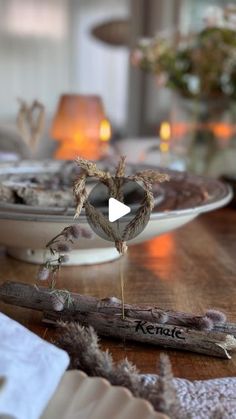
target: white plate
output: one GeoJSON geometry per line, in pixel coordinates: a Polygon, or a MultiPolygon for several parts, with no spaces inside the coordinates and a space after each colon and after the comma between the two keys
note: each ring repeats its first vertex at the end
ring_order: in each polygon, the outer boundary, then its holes
{"type": "Polygon", "coordinates": [[[77,371],[67,371],[64,375],[53,397],[49,403],[41,419],[132,419],[169,419],[166,415],[161,414],[154,411],[150,403],[142,399],[134,398],[128,390],[123,387],[111,386],[107,380],[97,377],[92,378],[81,372],[77,371]]]}
{"type": "MultiPolygon", "coordinates": [[[[232,192],[229,186],[214,179],[209,179],[164,169],[170,174],[171,180],[161,185],[164,197],[153,210],[149,222],[143,232],[128,244],[137,244],[182,226],[202,213],[214,210],[227,204],[232,198],[232,192]]],[[[19,259],[33,263],[43,263],[48,255],[45,255],[45,245],[64,228],[74,222],[73,209],[53,208],[33,208],[23,205],[2,204],[0,208],[0,244],[5,245],[9,254],[19,259]]],[[[79,240],[70,254],[68,265],[91,264],[111,261],[119,256],[112,242],[106,241],[95,235],[91,240],[83,239],[79,240]]],[[[0,174],[7,174],[7,170],[11,172],[17,169],[17,173],[24,173],[29,169],[34,173],[46,171],[53,173],[57,170],[61,163],[57,161],[47,162],[33,162],[34,171],[28,166],[32,163],[19,164],[14,168],[8,166],[0,167],[0,174]]],[[[79,222],[90,229],[84,213],[79,217],[79,222]]],[[[152,166],[142,165],[133,167],[133,170],[140,170],[154,167],[152,166]]]]}

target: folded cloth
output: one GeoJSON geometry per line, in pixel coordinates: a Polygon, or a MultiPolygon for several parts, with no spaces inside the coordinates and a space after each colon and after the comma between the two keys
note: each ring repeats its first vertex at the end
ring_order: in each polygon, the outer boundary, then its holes
{"type": "Polygon", "coordinates": [[[66,352],[45,341],[15,321],[0,313],[0,375],[1,379],[0,392],[0,418],[9,415],[17,419],[38,419],[55,391],[59,382],[69,363],[69,358],[66,352]]]}

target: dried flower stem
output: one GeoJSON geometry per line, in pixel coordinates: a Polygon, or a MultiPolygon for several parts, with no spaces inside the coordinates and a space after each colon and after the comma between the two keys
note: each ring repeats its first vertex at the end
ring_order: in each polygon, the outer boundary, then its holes
{"type": "Polygon", "coordinates": [[[67,227],[66,227],[58,234],[47,243],[46,248],[50,250],[50,252],[53,257],[47,260],[41,267],[37,275],[37,279],[40,281],[48,281],[51,288],[54,289],[58,278],[60,269],[63,264],[69,261],[69,255],[67,254],[71,249],[71,245],[73,245],[74,241],[79,239],[81,237],[88,238],[88,239],[92,237],[91,232],[84,227],[82,227],[78,224],[73,224],[67,227]]]}
{"type": "Polygon", "coordinates": [[[122,319],[125,319],[125,304],[124,287],[124,271],[123,258],[124,256],[122,255],[119,261],[119,274],[120,278],[121,292],[122,310],[122,319]]]}
{"type": "Polygon", "coordinates": [[[126,227],[123,233],[123,240],[127,240],[130,236],[135,235],[135,232],[138,231],[143,224],[145,219],[149,215],[152,210],[154,206],[154,199],[153,194],[151,188],[151,184],[147,182],[145,182],[145,196],[143,201],[136,215],[135,216],[126,227]]]}
{"type": "Polygon", "coordinates": [[[93,328],[84,328],[78,323],[72,322],[70,323],[59,323],[60,327],[56,342],[59,346],[68,352],[71,362],[70,367],[79,369],[91,376],[100,376],[109,380],[112,385],[124,386],[129,389],[134,396],[145,398],[151,403],[156,411],[165,413],[171,415],[178,410],[179,405],[173,380],[173,376],[169,359],[165,354],[161,355],[160,360],[160,375],[156,382],[145,384],[135,365],[131,364],[126,358],[117,364],[115,364],[109,351],[104,352],[100,349],[98,337],[93,328]]]}
{"type": "Polygon", "coordinates": [[[112,240],[117,240],[117,238],[115,234],[115,232],[107,221],[106,217],[99,211],[94,208],[87,200],[84,205],[86,212],[86,213],[90,220],[93,225],[96,226],[98,225],[108,237],[112,240]]]}
{"type": "Polygon", "coordinates": [[[87,196],[86,187],[85,189],[86,179],[86,173],[82,173],[78,178],[74,185],[74,194],[76,198],[77,204],[76,212],[75,214],[75,218],[79,217],[80,214],[86,200],[87,196]]]}
{"type": "Polygon", "coordinates": [[[20,108],[17,117],[17,125],[21,136],[24,141],[33,152],[43,132],[44,127],[45,123],[45,108],[43,104],[38,101],[34,101],[29,106],[23,99],[19,99],[20,104],[20,108]]]}

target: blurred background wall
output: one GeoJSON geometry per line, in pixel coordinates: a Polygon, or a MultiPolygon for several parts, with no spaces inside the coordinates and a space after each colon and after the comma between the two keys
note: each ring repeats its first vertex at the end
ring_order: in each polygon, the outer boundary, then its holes
{"type": "Polygon", "coordinates": [[[45,103],[48,119],[54,114],[59,95],[66,92],[98,94],[102,97],[107,114],[111,121],[118,136],[131,135],[129,136],[153,135],[158,122],[168,117],[170,111],[171,93],[157,88],[155,78],[151,75],[144,74],[130,66],[129,48],[134,46],[139,36],[150,36],[163,29],[173,29],[179,26],[183,32],[201,25],[201,17],[205,7],[212,4],[223,4],[227,1],[189,0],[42,0],[0,0],[0,123],[14,124],[18,106],[16,98],[23,98],[30,101],[36,98],[45,103]],[[119,45],[113,45],[98,39],[92,34],[92,29],[108,21],[112,22],[117,20],[126,22],[127,31],[119,45]]]}

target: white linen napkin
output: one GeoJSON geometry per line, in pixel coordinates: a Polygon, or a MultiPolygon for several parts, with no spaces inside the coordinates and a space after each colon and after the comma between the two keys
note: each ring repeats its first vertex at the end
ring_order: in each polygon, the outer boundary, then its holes
{"type": "Polygon", "coordinates": [[[0,313],[0,376],[6,380],[0,388],[0,418],[3,415],[9,415],[18,419],[38,419],[55,391],[59,382],[69,363],[69,358],[66,352],[45,341],[15,321],[0,313]]]}

